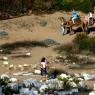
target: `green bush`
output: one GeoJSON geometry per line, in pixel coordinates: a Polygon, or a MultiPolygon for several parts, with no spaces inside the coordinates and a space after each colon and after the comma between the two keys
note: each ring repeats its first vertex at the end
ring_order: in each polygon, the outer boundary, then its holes
{"type": "Polygon", "coordinates": [[[79,34],[75,37],[74,42],[77,46],[79,49],[79,50],[84,51],[82,50],[87,50],[91,52],[95,53],[95,37],[89,37],[85,34],[79,34]]]}
{"type": "Polygon", "coordinates": [[[65,44],[67,45],[62,45],[54,49],[56,51],[59,53],[63,54],[66,53],[71,52],[72,48],[73,48],[73,44],[65,44]]]}
{"type": "Polygon", "coordinates": [[[80,10],[86,13],[90,12],[91,11],[92,13],[93,9],[92,5],[93,1],[92,3],[91,0],[81,0],[81,2],[79,2],[78,6],[78,10],[80,10]]]}
{"type": "Polygon", "coordinates": [[[59,9],[63,9],[64,10],[69,11],[73,9],[82,11],[87,13],[91,11],[92,13],[93,11],[93,7],[95,6],[95,2],[94,4],[92,0],[69,0],[72,2],[67,2],[67,0],[59,0],[58,3],[58,5],[59,9]]]}
{"type": "Polygon", "coordinates": [[[82,40],[89,38],[88,37],[86,34],[82,33],[79,34],[78,33],[73,41],[75,44],[79,44],[82,40]]]}
{"type": "Polygon", "coordinates": [[[54,49],[56,51],[60,54],[64,54],[64,53],[68,54],[72,53],[70,54],[75,54],[82,53],[84,51],[89,51],[89,53],[95,53],[95,37],[90,37],[85,34],[77,34],[74,40],[73,39],[73,43],[64,45],[62,45],[54,49]]]}
{"type": "Polygon", "coordinates": [[[58,5],[59,9],[63,9],[67,11],[69,11],[73,9],[73,3],[71,2],[67,3],[66,0],[59,0],[58,3],[58,5]]]}

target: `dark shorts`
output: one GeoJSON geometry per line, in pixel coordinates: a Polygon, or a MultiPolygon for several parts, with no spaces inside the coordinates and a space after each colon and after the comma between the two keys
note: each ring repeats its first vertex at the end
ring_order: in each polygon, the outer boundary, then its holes
{"type": "Polygon", "coordinates": [[[41,68],[41,75],[46,75],[47,73],[47,69],[45,68],[41,68]]]}

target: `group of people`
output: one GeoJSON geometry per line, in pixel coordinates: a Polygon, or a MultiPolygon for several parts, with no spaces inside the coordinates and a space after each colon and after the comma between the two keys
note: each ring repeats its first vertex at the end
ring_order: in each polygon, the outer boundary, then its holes
{"type": "MultiPolygon", "coordinates": [[[[93,25],[94,21],[93,20],[93,14],[90,12],[82,18],[78,13],[78,12],[74,10],[72,13],[72,15],[69,20],[66,21],[64,17],[63,17],[59,20],[61,20],[61,34],[66,34],[68,31],[69,29],[69,32],[72,31],[72,26],[74,25],[78,26],[80,22],[81,23],[85,25],[82,25],[82,28],[85,28],[91,25],[93,25]]],[[[81,29],[84,30],[86,29],[81,29]]]]}

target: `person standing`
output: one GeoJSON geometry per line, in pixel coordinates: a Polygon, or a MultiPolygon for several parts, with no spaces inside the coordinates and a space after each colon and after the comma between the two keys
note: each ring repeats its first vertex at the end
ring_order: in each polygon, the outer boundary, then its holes
{"type": "Polygon", "coordinates": [[[44,56],[41,60],[40,64],[41,66],[41,74],[42,76],[47,74],[47,61],[45,57],[44,56]]]}

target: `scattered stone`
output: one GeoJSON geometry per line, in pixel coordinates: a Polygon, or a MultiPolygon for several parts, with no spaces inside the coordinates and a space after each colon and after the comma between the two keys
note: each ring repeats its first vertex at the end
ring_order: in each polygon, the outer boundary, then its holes
{"type": "Polygon", "coordinates": [[[82,72],[84,73],[81,73],[81,76],[86,80],[88,80],[95,79],[95,75],[90,74],[86,73],[82,72]]]}
{"type": "Polygon", "coordinates": [[[52,45],[58,45],[60,44],[52,39],[47,39],[40,41],[49,46],[52,45]]]}
{"type": "Polygon", "coordinates": [[[41,71],[39,70],[35,70],[34,73],[40,75],[41,73],[41,71]]]}
{"type": "Polygon", "coordinates": [[[17,82],[17,79],[15,78],[10,78],[10,82],[13,82],[11,83],[16,82],[17,82]]]}
{"type": "Polygon", "coordinates": [[[4,31],[0,31],[0,37],[8,36],[8,33],[4,31]]]}
{"type": "Polygon", "coordinates": [[[4,66],[8,66],[9,62],[8,61],[4,61],[3,64],[4,66]]]}
{"type": "Polygon", "coordinates": [[[1,59],[5,60],[8,60],[8,57],[5,56],[1,59]]]}
{"type": "Polygon", "coordinates": [[[29,52],[28,52],[24,55],[29,56],[32,54],[29,52]]]}
{"type": "Polygon", "coordinates": [[[15,67],[14,66],[12,63],[9,67],[9,70],[11,70],[15,67]]]}

